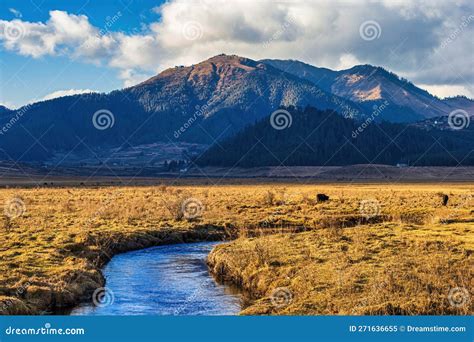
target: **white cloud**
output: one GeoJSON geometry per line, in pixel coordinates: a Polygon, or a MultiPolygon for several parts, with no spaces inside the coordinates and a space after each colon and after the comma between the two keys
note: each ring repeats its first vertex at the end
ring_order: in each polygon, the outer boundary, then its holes
{"type": "Polygon", "coordinates": [[[138,84],[148,79],[153,76],[152,74],[142,73],[139,72],[133,69],[125,69],[120,72],[119,77],[119,78],[123,80],[124,86],[125,87],[130,87],[138,84]]]}
{"type": "Polygon", "coordinates": [[[441,98],[450,97],[458,95],[464,95],[470,98],[474,98],[474,95],[467,87],[459,85],[436,85],[422,84],[417,85],[428,92],[441,98]]]}
{"type": "Polygon", "coordinates": [[[96,57],[104,57],[108,55],[102,52],[113,53],[115,39],[110,35],[100,35],[98,29],[90,24],[88,18],[83,15],[75,15],[60,11],[49,11],[50,19],[45,23],[37,22],[33,23],[16,19],[10,21],[0,20],[0,38],[3,42],[4,48],[8,50],[17,52],[18,54],[35,58],[41,57],[47,55],[65,55],[73,57],[79,57],[83,56],[92,59],[96,57]]]}
{"type": "Polygon", "coordinates": [[[5,108],[11,109],[15,109],[18,107],[14,105],[14,104],[7,101],[0,101],[0,106],[7,107],[5,108]]]}
{"type": "Polygon", "coordinates": [[[42,100],[49,100],[60,97],[69,96],[78,94],[91,93],[95,92],[94,90],[86,89],[70,89],[68,90],[59,90],[51,93],[44,96],[42,100]]]}
{"type": "Polygon", "coordinates": [[[339,63],[337,67],[336,68],[337,70],[341,70],[348,69],[354,66],[355,65],[361,64],[361,63],[354,55],[350,54],[343,54],[339,59],[339,63]]]}
{"type": "Polygon", "coordinates": [[[113,31],[113,26],[105,30],[92,26],[86,16],[70,14],[62,11],[51,11],[49,21],[32,23],[16,19],[11,21],[0,20],[0,38],[5,49],[36,58],[46,55],[64,55],[106,65],[119,69],[119,76],[127,86],[159,71],[175,65],[189,65],[220,53],[236,54],[256,59],[265,58],[297,59],[319,66],[334,68],[346,68],[360,62],[381,65],[418,83],[441,86],[447,84],[458,86],[460,90],[471,90],[474,77],[474,63],[471,57],[473,45],[471,38],[474,32],[474,3],[469,0],[458,0],[454,3],[445,1],[344,1],[290,1],[286,2],[234,0],[231,7],[225,1],[217,0],[185,1],[181,0],[171,0],[153,10],[160,15],[160,20],[150,24],[140,33],[129,34],[113,31]],[[362,39],[358,30],[364,21],[376,21],[381,27],[380,37],[369,41],[362,39]],[[8,37],[6,32],[18,32],[18,36],[8,37]]]}

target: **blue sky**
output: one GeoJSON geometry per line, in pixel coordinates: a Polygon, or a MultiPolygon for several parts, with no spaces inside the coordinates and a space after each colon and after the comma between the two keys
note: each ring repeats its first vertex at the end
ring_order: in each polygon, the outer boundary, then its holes
{"type": "MultiPolygon", "coordinates": [[[[72,61],[66,56],[43,56],[39,58],[32,58],[28,56],[21,56],[14,52],[2,49],[0,63],[0,75],[2,82],[0,89],[0,102],[14,108],[35,99],[40,99],[56,91],[72,89],[91,89],[104,92],[123,87],[123,83],[118,77],[116,70],[99,65],[81,62],[80,60],[72,61]]],[[[49,18],[49,10],[61,10],[70,13],[86,15],[94,26],[102,28],[109,18],[118,12],[127,13],[126,20],[118,20],[114,25],[114,31],[135,32],[141,31],[142,25],[159,19],[159,15],[151,10],[160,4],[160,1],[129,0],[114,1],[110,0],[93,1],[75,0],[62,1],[26,0],[22,1],[3,0],[0,9],[0,18],[6,20],[19,19],[32,22],[46,22],[49,18]]]]}
{"type": "Polygon", "coordinates": [[[416,84],[441,97],[459,94],[473,96],[474,63],[472,58],[474,26],[474,4],[470,0],[446,1],[397,1],[381,0],[376,2],[367,0],[314,1],[192,0],[171,0],[167,2],[144,0],[119,0],[113,1],[71,0],[65,1],[51,0],[2,0],[0,7],[0,103],[14,108],[36,100],[91,90],[105,92],[135,84],[169,67],[195,63],[220,53],[236,54],[256,59],[265,58],[297,59],[318,66],[341,69],[364,63],[382,66],[412,81],[416,84]]]}

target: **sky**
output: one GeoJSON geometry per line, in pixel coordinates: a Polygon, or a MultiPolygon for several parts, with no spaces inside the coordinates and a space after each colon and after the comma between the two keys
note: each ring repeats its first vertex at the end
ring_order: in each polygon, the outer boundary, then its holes
{"type": "Polygon", "coordinates": [[[97,91],[104,92],[134,85],[170,67],[194,64],[220,53],[235,54],[255,59],[272,58],[300,60],[317,66],[335,69],[345,69],[357,64],[370,64],[382,66],[440,97],[459,95],[474,97],[474,2],[470,0],[431,1],[381,0],[307,1],[235,0],[171,0],[166,2],[145,0],[67,0],[2,0],[0,7],[0,103],[10,108],[17,108],[30,102],[83,92],[97,91]]]}

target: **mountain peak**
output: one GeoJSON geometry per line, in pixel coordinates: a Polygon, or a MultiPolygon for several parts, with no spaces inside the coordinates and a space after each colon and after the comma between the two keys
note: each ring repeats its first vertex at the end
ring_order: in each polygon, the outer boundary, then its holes
{"type": "Polygon", "coordinates": [[[231,55],[221,54],[210,58],[194,66],[208,65],[211,64],[217,67],[227,66],[240,68],[244,70],[249,71],[253,70],[258,67],[259,63],[258,62],[248,58],[235,55],[231,55]]]}
{"type": "Polygon", "coordinates": [[[0,114],[8,113],[12,111],[12,110],[6,107],[7,106],[0,105],[0,114]]]}
{"type": "Polygon", "coordinates": [[[178,66],[171,68],[165,70],[159,74],[143,82],[139,85],[145,85],[152,84],[160,80],[168,80],[175,78],[199,79],[216,77],[221,78],[230,75],[236,75],[251,71],[258,69],[266,69],[265,65],[254,60],[236,55],[219,54],[201,62],[188,66],[178,66]]]}
{"type": "Polygon", "coordinates": [[[244,57],[233,54],[231,55],[224,54],[220,54],[213,56],[200,63],[211,62],[231,62],[238,61],[238,62],[250,60],[249,58],[244,57]]]}
{"type": "MultiPolygon", "coordinates": [[[[374,106],[387,99],[390,103],[377,120],[407,122],[446,115],[457,108],[472,108],[472,101],[461,98],[441,101],[418,89],[400,81],[396,75],[384,69],[369,65],[357,66],[351,71],[336,71],[316,67],[296,61],[270,60],[257,61],[236,55],[217,55],[194,65],[171,68],[136,86],[104,94],[78,95],[37,103],[29,108],[28,119],[23,121],[24,128],[16,129],[14,134],[2,135],[2,147],[9,155],[26,160],[49,160],[53,162],[61,156],[61,149],[75,148],[78,136],[92,146],[102,147],[121,146],[123,136],[134,135],[134,144],[141,145],[169,142],[172,135],[177,143],[206,145],[236,133],[243,128],[268,116],[278,108],[314,106],[321,110],[329,109],[356,120],[364,120],[373,112],[374,106]],[[114,128],[100,135],[94,124],[84,125],[84,112],[93,120],[100,107],[109,110],[116,118],[114,128]],[[51,126],[51,130],[42,142],[49,152],[38,146],[31,150],[26,156],[23,152],[34,142],[28,132],[38,137],[51,126]],[[379,70],[372,75],[370,70],[379,70]]],[[[16,113],[0,108],[0,125],[5,125],[16,113]]]]}
{"type": "Polygon", "coordinates": [[[380,67],[369,64],[359,64],[361,65],[356,65],[348,69],[342,70],[343,71],[350,71],[355,72],[353,71],[365,72],[369,71],[370,72],[374,70],[383,69],[380,67]]]}

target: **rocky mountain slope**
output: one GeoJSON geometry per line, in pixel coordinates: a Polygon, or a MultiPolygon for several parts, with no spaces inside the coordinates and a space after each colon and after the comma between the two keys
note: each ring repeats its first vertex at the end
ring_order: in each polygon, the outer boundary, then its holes
{"type": "Polygon", "coordinates": [[[310,81],[318,85],[324,90],[346,99],[359,103],[369,107],[382,101],[387,100],[393,107],[398,107],[396,112],[390,115],[389,121],[401,122],[414,121],[448,115],[454,110],[459,109],[470,111],[474,110],[474,101],[464,97],[458,97],[442,100],[432,95],[408,81],[382,68],[369,65],[358,65],[346,70],[336,71],[317,67],[297,61],[279,60],[263,60],[263,62],[293,75],[310,81]]]}

